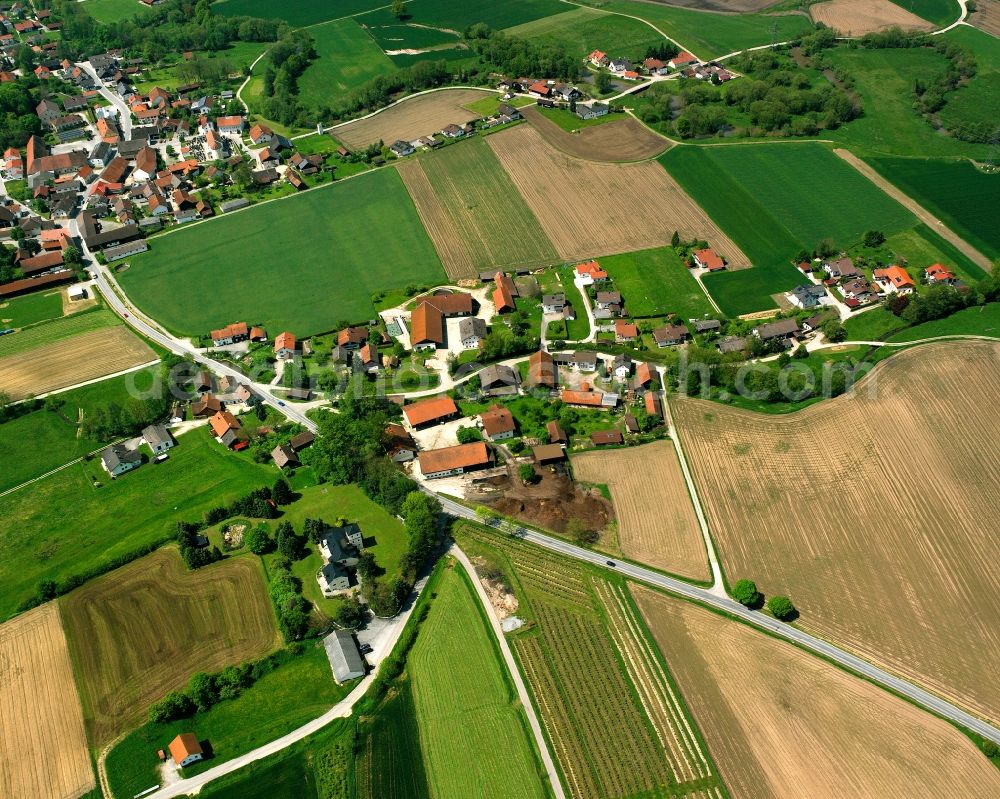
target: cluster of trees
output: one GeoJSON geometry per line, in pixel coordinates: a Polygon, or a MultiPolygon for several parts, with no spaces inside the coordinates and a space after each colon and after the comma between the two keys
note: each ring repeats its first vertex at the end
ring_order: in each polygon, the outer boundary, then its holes
{"type": "Polygon", "coordinates": [[[489,332],[483,339],[480,350],[480,361],[489,362],[501,360],[537,351],[540,345],[538,337],[531,334],[528,321],[521,311],[516,311],[512,318],[510,328],[500,325],[492,325],[489,332]]]}
{"type": "Polygon", "coordinates": [[[163,724],[191,716],[196,712],[205,712],[220,701],[235,699],[260,679],[288,660],[290,656],[299,653],[291,647],[285,651],[276,653],[257,661],[228,666],[215,674],[199,672],[192,675],[185,690],[175,690],[168,693],[164,698],[150,706],[147,716],[150,722],[163,724]]]}
{"type": "Polygon", "coordinates": [[[283,556],[274,560],[269,567],[271,576],[268,591],[278,622],[279,629],[286,641],[294,641],[302,639],[309,632],[311,604],[303,597],[301,581],[291,573],[291,560],[283,556]]]}
{"type": "Polygon", "coordinates": [[[31,73],[30,79],[24,78],[0,84],[0,147],[5,149],[11,146],[21,148],[30,136],[41,132],[41,121],[35,113],[35,108],[41,99],[37,88],[38,82],[31,73]]]}
{"type": "Polygon", "coordinates": [[[228,506],[216,506],[205,513],[205,521],[206,525],[213,525],[235,516],[244,516],[260,519],[272,519],[278,517],[277,504],[273,499],[271,487],[263,486],[238,499],[228,506]]]}
{"type": "Polygon", "coordinates": [[[318,109],[320,118],[325,119],[336,119],[348,114],[379,108],[389,103],[396,94],[413,92],[445,85],[456,79],[463,80],[467,74],[464,70],[456,74],[444,59],[429,61],[419,61],[411,66],[398,69],[387,75],[380,75],[355,88],[336,104],[318,109]]]}
{"type": "Polygon", "coordinates": [[[513,76],[538,76],[572,82],[579,78],[583,69],[580,60],[560,46],[549,43],[540,43],[518,38],[493,30],[482,22],[469,27],[465,32],[466,41],[479,58],[484,68],[513,76]]]}
{"type": "Polygon", "coordinates": [[[706,137],[731,128],[736,135],[763,135],[800,136],[813,135],[820,130],[835,128],[861,114],[861,106],[842,88],[826,83],[813,87],[811,78],[788,57],[770,50],[742,54],[734,66],[747,76],[720,86],[691,81],[680,84],[680,89],[671,83],[655,86],[647,93],[648,103],[642,118],[649,123],[672,120],[676,106],[681,110],[674,123],[677,134],[685,138],[706,137]],[[740,126],[736,120],[749,116],[750,126],[740,126]]]}
{"type": "Polygon", "coordinates": [[[156,397],[144,399],[130,397],[123,405],[113,402],[98,407],[86,416],[81,425],[82,434],[89,438],[100,441],[107,441],[122,436],[136,435],[145,427],[163,417],[167,410],[166,400],[156,397]]]}
{"type": "MultiPolygon", "coordinates": [[[[740,579],[733,587],[733,595],[734,599],[750,609],[758,609],[764,605],[764,596],[758,589],[754,581],[747,579],[740,579]]],[[[798,613],[790,599],[783,595],[775,595],[768,599],[766,605],[771,614],[780,620],[785,621],[792,620],[797,617],[798,613]]]]}
{"type": "Polygon", "coordinates": [[[52,0],[52,11],[62,24],[58,56],[74,58],[120,48],[155,63],[167,55],[189,50],[222,51],[235,41],[269,42],[277,40],[288,31],[288,24],[280,20],[246,17],[229,17],[213,15],[209,0],[171,0],[156,6],[141,17],[135,16],[120,20],[113,25],[104,25],[93,19],[81,5],[71,0],[52,0]]]}
{"type": "Polygon", "coordinates": [[[298,79],[317,55],[311,36],[303,30],[283,37],[269,50],[265,64],[263,76],[263,90],[260,111],[268,118],[287,124],[309,125],[312,120],[309,110],[302,107],[298,98],[298,79]]]}
{"type": "Polygon", "coordinates": [[[181,556],[189,569],[196,569],[223,559],[222,553],[217,546],[209,547],[199,545],[198,540],[201,525],[178,521],[177,526],[176,541],[180,549],[181,556]]]}
{"type": "Polygon", "coordinates": [[[960,291],[948,285],[937,285],[929,287],[925,292],[906,295],[889,294],[883,302],[883,306],[895,315],[912,324],[916,324],[946,317],[958,311],[978,304],[983,297],[974,291],[960,291]]]}

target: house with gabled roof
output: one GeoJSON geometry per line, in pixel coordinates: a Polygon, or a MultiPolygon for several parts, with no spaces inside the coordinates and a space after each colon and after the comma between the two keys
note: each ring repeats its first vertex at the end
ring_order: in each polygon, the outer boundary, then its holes
{"type": "Polygon", "coordinates": [[[873,276],[876,283],[885,290],[890,293],[909,294],[915,290],[916,285],[905,269],[897,265],[893,265],[886,268],[874,270],[873,276]]]}

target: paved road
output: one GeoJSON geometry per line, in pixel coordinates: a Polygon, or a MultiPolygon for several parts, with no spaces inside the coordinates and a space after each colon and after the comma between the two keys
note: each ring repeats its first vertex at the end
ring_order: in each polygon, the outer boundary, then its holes
{"type": "MultiPolygon", "coordinates": [[[[773,635],[798,645],[906,698],[914,703],[999,744],[1000,740],[1000,729],[911,683],[803,631],[758,612],[750,610],[730,599],[638,565],[617,561],[613,569],[633,579],[725,612],[773,635]]],[[[526,532],[517,534],[526,541],[564,556],[608,569],[606,556],[580,547],[566,541],[524,528],[518,528],[526,532]]],[[[478,521],[475,512],[443,495],[436,495],[446,513],[456,517],[478,521]]],[[[508,524],[505,528],[510,533],[513,528],[508,524]]]]}
{"type": "Polygon", "coordinates": [[[94,81],[100,94],[117,109],[119,118],[119,126],[121,130],[123,139],[130,139],[132,130],[131,113],[121,96],[107,88],[88,61],[76,62],[76,65],[88,73],[94,81]]]}
{"type": "Polygon", "coordinates": [[[457,545],[452,545],[450,552],[459,562],[467,572],[487,616],[526,715],[545,769],[548,775],[551,789],[556,799],[565,799],[565,795],[558,772],[550,752],[530,695],[515,661],[503,630],[480,580],[467,556],[457,545]]]}

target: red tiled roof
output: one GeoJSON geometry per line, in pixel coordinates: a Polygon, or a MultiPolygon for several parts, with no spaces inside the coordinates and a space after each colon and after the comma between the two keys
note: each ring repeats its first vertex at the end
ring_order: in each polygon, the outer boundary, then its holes
{"type": "Polygon", "coordinates": [[[589,274],[594,280],[608,278],[607,272],[600,267],[597,261],[588,262],[576,265],[575,269],[578,274],[589,274]]]}
{"type": "Polygon", "coordinates": [[[296,338],[291,332],[282,332],[275,337],[274,344],[274,351],[277,352],[284,349],[295,350],[296,338]]]}
{"type": "Polygon", "coordinates": [[[411,314],[411,344],[416,345],[431,343],[439,345],[444,343],[444,332],[443,317],[440,310],[427,301],[422,301],[411,314]]]}
{"type": "Polygon", "coordinates": [[[456,292],[452,294],[428,296],[423,301],[432,305],[445,315],[464,314],[471,314],[473,309],[472,302],[472,296],[464,292],[456,292]]]}
{"type": "Polygon", "coordinates": [[[484,466],[490,462],[490,454],[485,442],[480,441],[439,449],[425,451],[418,454],[418,461],[420,465],[421,472],[425,475],[457,469],[484,466]]]}
{"type": "Polygon", "coordinates": [[[223,411],[219,410],[210,420],[210,425],[214,435],[219,438],[231,429],[240,429],[240,422],[228,411],[223,411]]]}
{"type": "Polygon", "coordinates": [[[183,733],[176,736],[171,742],[168,747],[171,755],[175,763],[179,764],[188,757],[195,754],[202,754],[203,750],[196,736],[191,733],[183,733]]]}
{"type": "Polygon", "coordinates": [[[603,400],[603,393],[596,391],[585,391],[563,390],[561,394],[561,399],[564,403],[576,405],[580,405],[596,407],[601,407],[603,400]]]}
{"type": "Polygon", "coordinates": [[[722,258],[711,248],[706,248],[694,252],[693,255],[702,265],[710,271],[717,271],[725,268],[725,264],[722,258]]]}
{"type": "Polygon", "coordinates": [[[509,409],[496,405],[480,415],[484,430],[491,437],[503,433],[515,431],[515,423],[512,415],[509,409]]]}
{"type": "Polygon", "coordinates": [[[911,287],[915,287],[915,282],[903,268],[897,265],[894,265],[884,269],[876,269],[873,276],[877,279],[882,278],[892,283],[896,288],[911,287]]]}
{"type": "Polygon", "coordinates": [[[616,320],[615,325],[615,331],[616,337],[623,338],[634,338],[638,337],[638,331],[637,326],[633,323],[626,322],[625,320],[616,320]]]}
{"type": "Polygon", "coordinates": [[[529,356],[527,377],[526,381],[528,385],[541,385],[551,387],[555,387],[556,383],[556,372],[553,358],[548,352],[540,350],[529,356]]]}
{"type": "Polygon", "coordinates": [[[419,426],[435,420],[443,419],[458,413],[459,409],[451,397],[441,397],[423,400],[406,405],[403,409],[404,416],[412,426],[419,426]]]}

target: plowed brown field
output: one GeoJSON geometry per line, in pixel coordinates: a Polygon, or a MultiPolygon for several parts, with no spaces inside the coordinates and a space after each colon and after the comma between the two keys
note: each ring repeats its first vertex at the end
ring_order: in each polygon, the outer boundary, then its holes
{"type": "Polygon", "coordinates": [[[450,278],[455,279],[478,276],[479,271],[494,268],[551,265],[560,258],[546,235],[512,237],[512,231],[532,230],[535,225],[535,218],[484,139],[476,138],[418,159],[403,160],[397,167],[450,278]]]}
{"type": "Polygon", "coordinates": [[[980,797],[1000,795],[1000,773],[960,731],[918,708],[803,651],[698,606],[635,585],[630,588],[706,740],[708,748],[732,797],[808,799],[908,799],[912,797],[980,797]]]}
{"type": "Polygon", "coordinates": [[[15,400],[60,389],[78,383],[102,377],[156,360],[156,354],[140,339],[122,325],[91,331],[0,359],[0,388],[15,400]]]}
{"type": "Polygon", "coordinates": [[[412,97],[368,118],[346,124],[333,130],[332,136],[350,148],[363,148],[381,140],[387,145],[398,139],[412,141],[422,136],[436,134],[448,124],[464,124],[478,116],[462,106],[487,97],[486,92],[468,89],[446,89],[412,97]]]}
{"type": "Polygon", "coordinates": [[[932,30],[934,25],[888,0],[829,0],[809,6],[809,11],[814,21],[834,29],[847,36],[859,36],[897,26],[905,30],[922,31],[932,30]]]}
{"type": "Polygon", "coordinates": [[[563,259],[578,259],[668,245],[675,229],[685,239],[704,238],[734,266],[749,266],[747,258],[658,163],[605,164],[573,158],[547,144],[540,134],[530,126],[521,126],[490,136],[487,140],[539,221],[538,236],[545,230],[563,259]]]}
{"type": "Polygon", "coordinates": [[[1000,393],[1000,343],[951,342],[914,348],[885,361],[858,388],[858,395],[837,398],[785,417],[765,416],[696,400],[679,400],[674,407],[677,425],[729,579],[750,577],[768,594],[788,593],[801,611],[801,626],[911,679],[993,721],[1000,720],[1000,684],[994,666],[1000,659],[1000,599],[994,570],[1000,561],[998,456],[1000,421],[992,402],[1000,393]]]}
{"type": "Polygon", "coordinates": [[[636,448],[590,452],[572,457],[574,477],[582,481],[608,484],[619,525],[618,536],[622,553],[627,557],[681,576],[697,580],[710,580],[710,575],[705,547],[672,442],[663,441],[636,448]]]}
{"type": "Polygon", "coordinates": [[[234,558],[189,573],[175,548],[163,549],[93,581],[68,595],[60,604],[76,671],[91,745],[103,744],[145,717],[149,705],[170,691],[183,686],[195,671],[212,672],[269,653],[280,643],[260,567],[254,558],[234,558]]]}
{"type": "Polygon", "coordinates": [[[66,640],[55,601],[51,602],[0,625],[0,796],[46,799],[73,799],[95,787],[94,775],[89,758],[80,703],[76,690],[66,640]]]}
{"type": "Polygon", "coordinates": [[[979,0],[976,13],[971,14],[968,21],[973,25],[994,36],[1000,38],[1000,0],[979,0]]]}
{"type": "Polygon", "coordinates": [[[592,160],[612,162],[622,162],[646,160],[664,152],[672,143],[649,129],[633,117],[625,116],[617,120],[582,129],[579,133],[571,134],[543,115],[535,107],[526,107],[520,110],[524,117],[550,144],[572,156],[592,160]]]}

